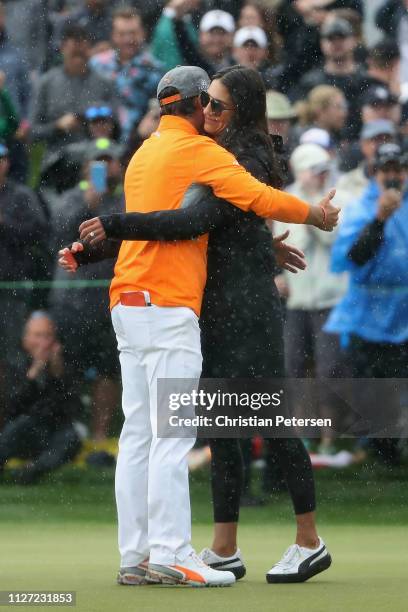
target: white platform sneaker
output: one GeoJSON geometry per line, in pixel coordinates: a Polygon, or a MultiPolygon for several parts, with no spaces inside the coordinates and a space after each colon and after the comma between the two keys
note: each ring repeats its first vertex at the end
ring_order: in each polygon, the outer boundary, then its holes
{"type": "Polygon", "coordinates": [[[319,536],[319,546],[315,549],[306,548],[295,544],[289,547],[279,562],[274,565],[265,576],[268,583],[292,583],[303,582],[323,571],[329,568],[332,562],[331,557],[322,539],[319,536]]]}

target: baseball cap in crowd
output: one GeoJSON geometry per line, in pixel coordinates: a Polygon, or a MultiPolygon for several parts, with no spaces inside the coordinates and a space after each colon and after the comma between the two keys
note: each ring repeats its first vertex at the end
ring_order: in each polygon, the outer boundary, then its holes
{"type": "Polygon", "coordinates": [[[342,38],[346,38],[353,35],[353,30],[351,25],[346,19],[340,18],[335,19],[329,18],[324,23],[321,28],[321,37],[324,38],[328,38],[328,39],[337,37],[342,38]]]}
{"type": "Polygon", "coordinates": [[[210,79],[207,73],[201,68],[194,66],[179,66],[167,72],[160,81],[157,88],[157,95],[161,106],[186,99],[199,96],[202,91],[207,91],[210,84],[210,79]],[[178,92],[173,95],[160,99],[160,95],[165,89],[170,87],[178,92]]]}
{"type": "Polygon", "coordinates": [[[305,131],[301,136],[299,140],[300,144],[315,144],[320,146],[326,150],[329,150],[333,148],[334,144],[330,135],[329,131],[319,128],[311,128],[305,131]]]}
{"type": "Polygon", "coordinates": [[[205,13],[200,22],[199,28],[201,32],[208,32],[213,29],[218,28],[224,30],[225,32],[232,33],[235,31],[235,22],[233,16],[229,13],[225,11],[221,10],[212,10],[206,13],[205,13]]]}
{"type": "Polygon", "coordinates": [[[294,150],[290,158],[290,162],[293,172],[296,174],[305,170],[309,170],[314,174],[319,174],[326,171],[329,171],[331,167],[331,160],[329,155],[325,149],[318,145],[309,143],[311,144],[301,144],[294,150]]]}
{"type": "Polygon", "coordinates": [[[91,142],[86,154],[86,159],[89,161],[95,161],[103,158],[120,159],[123,153],[123,148],[117,144],[113,141],[107,138],[99,138],[91,142]]]}
{"type": "Polygon", "coordinates": [[[364,105],[373,106],[389,106],[394,105],[398,103],[398,98],[392,94],[390,90],[385,86],[380,85],[378,86],[374,86],[369,88],[366,93],[363,101],[364,105]]]}
{"type": "Polygon", "coordinates": [[[407,162],[402,158],[404,158],[403,153],[401,148],[398,144],[392,143],[385,143],[378,147],[374,163],[376,168],[380,168],[384,166],[388,163],[396,163],[402,165],[407,162]]]}
{"type": "Polygon", "coordinates": [[[95,106],[88,107],[85,112],[85,118],[89,121],[95,121],[93,120],[112,118],[113,114],[112,108],[106,105],[93,105],[95,106]]]}
{"type": "Polygon", "coordinates": [[[233,41],[233,46],[239,48],[250,42],[255,44],[262,49],[267,48],[268,44],[268,39],[266,34],[264,30],[257,26],[245,26],[247,27],[240,28],[235,34],[233,41]]]}
{"type": "Polygon", "coordinates": [[[266,94],[267,118],[273,120],[277,120],[294,119],[297,115],[296,111],[291,105],[290,101],[285,95],[273,90],[269,90],[266,94]]]}
{"type": "Polygon", "coordinates": [[[384,135],[388,135],[392,137],[396,137],[396,129],[392,121],[380,119],[375,121],[367,122],[362,128],[360,135],[360,140],[367,140],[375,138],[384,135]]]}
{"type": "Polygon", "coordinates": [[[8,157],[9,153],[9,150],[6,145],[2,142],[0,142],[0,158],[8,157]]]}

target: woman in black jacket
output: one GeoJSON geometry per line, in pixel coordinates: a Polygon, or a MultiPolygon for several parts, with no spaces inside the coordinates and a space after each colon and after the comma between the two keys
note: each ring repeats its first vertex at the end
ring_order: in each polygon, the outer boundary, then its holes
{"type": "MultiPolygon", "coordinates": [[[[283,333],[280,298],[274,282],[275,264],[271,235],[263,220],[252,213],[246,213],[213,196],[211,189],[195,184],[187,192],[181,208],[177,210],[104,216],[81,225],[81,238],[93,231],[94,241],[104,237],[110,238],[98,250],[88,249],[76,256],[79,262],[93,261],[98,257],[117,254],[121,240],[165,240],[188,239],[209,232],[208,259],[208,276],[200,322],[202,334],[203,378],[283,378],[284,372],[283,333]]],[[[280,182],[272,142],[267,132],[265,88],[257,71],[233,66],[215,75],[207,95],[202,96],[206,132],[237,156],[238,161],[259,179],[276,187],[280,182]]],[[[330,566],[331,559],[316,531],[314,518],[315,502],[314,481],[309,457],[300,439],[274,439],[268,442],[273,448],[288,485],[297,520],[297,541],[267,575],[268,582],[284,582],[303,581],[330,566]],[[316,563],[308,563],[319,556],[316,563]]],[[[205,562],[218,568],[233,571],[239,579],[246,572],[236,541],[240,498],[243,480],[242,457],[239,441],[234,439],[210,439],[215,531],[212,549],[204,549],[201,556],[205,562]]]]}

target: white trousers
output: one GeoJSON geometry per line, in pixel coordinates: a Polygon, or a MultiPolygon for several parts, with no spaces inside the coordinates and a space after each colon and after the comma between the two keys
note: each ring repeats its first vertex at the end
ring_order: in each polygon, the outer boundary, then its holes
{"type": "Polygon", "coordinates": [[[125,420],[120,437],[115,484],[118,519],[118,540],[122,567],[132,567],[150,556],[150,562],[158,564],[172,564],[183,561],[191,551],[191,522],[187,454],[195,442],[195,438],[157,438],[157,378],[199,378],[202,364],[198,318],[192,310],[182,307],[135,307],[118,304],[112,311],[112,321],[117,338],[121,364],[123,392],[122,403],[125,420]]]}

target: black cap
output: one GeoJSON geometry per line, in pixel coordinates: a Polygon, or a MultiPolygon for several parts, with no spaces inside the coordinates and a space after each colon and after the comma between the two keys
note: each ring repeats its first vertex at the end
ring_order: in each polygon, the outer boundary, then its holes
{"type": "Polygon", "coordinates": [[[379,146],[376,153],[375,160],[375,166],[377,169],[381,168],[387,164],[392,162],[402,165],[407,162],[404,158],[403,153],[401,148],[398,144],[392,143],[387,143],[379,146]]]}
{"type": "Polygon", "coordinates": [[[377,86],[373,86],[368,89],[364,97],[363,104],[371,106],[389,106],[394,105],[398,103],[398,98],[392,94],[390,90],[385,86],[379,85],[377,86]]]}
{"type": "Polygon", "coordinates": [[[345,38],[353,36],[353,29],[349,21],[345,19],[341,18],[335,19],[330,18],[322,25],[321,32],[321,38],[331,38],[338,37],[345,38]]]}

